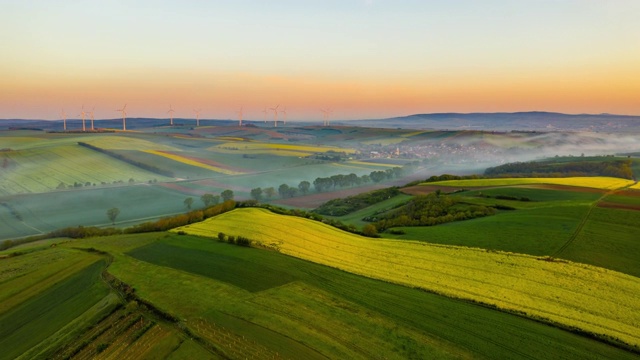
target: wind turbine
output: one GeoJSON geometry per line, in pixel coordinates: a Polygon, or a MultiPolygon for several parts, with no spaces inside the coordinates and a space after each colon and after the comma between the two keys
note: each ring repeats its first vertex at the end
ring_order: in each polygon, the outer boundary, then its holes
{"type": "Polygon", "coordinates": [[[127,104],[125,104],[122,109],[118,109],[115,111],[120,111],[122,112],[123,120],[123,131],[126,131],[126,117],[127,113],[126,112],[126,108],[127,104]]]}
{"type": "Polygon", "coordinates": [[[93,107],[90,113],[91,121],[91,130],[94,131],[94,113],[95,107],[93,107]]]}
{"type": "Polygon", "coordinates": [[[277,118],[278,110],[277,110],[279,106],[278,104],[275,108],[271,108],[269,109],[274,111],[274,127],[277,127],[277,118]]]}
{"type": "Polygon", "coordinates": [[[263,111],[262,111],[264,115],[264,122],[267,123],[267,107],[265,106],[263,111]]]}
{"type": "Polygon", "coordinates": [[[327,126],[328,124],[328,110],[326,109],[320,109],[320,110],[323,114],[323,126],[327,126]]]}
{"type": "Polygon", "coordinates": [[[62,116],[63,120],[63,130],[65,131],[67,130],[66,123],[66,114],[63,108],[62,107],[60,115],[62,116]]]}
{"type": "Polygon", "coordinates": [[[284,110],[279,111],[284,114],[283,123],[285,125],[286,125],[287,117],[287,113],[286,108],[285,106],[284,110]]]}
{"type": "Polygon", "coordinates": [[[242,105],[239,111],[237,111],[237,112],[239,119],[239,127],[242,127],[243,108],[242,105]]]}
{"type": "Polygon", "coordinates": [[[195,110],[196,109],[192,110],[196,113],[196,127],[199,127],[199,118],[201,111],[201,109],[195,110]]]}
{"type": "Polygon", "coordinates": [[[327,116],[326,121],[326,125],[324,126],[330,126],[330,120],[332,112],[332,110],[331,108],[327,108],[326,111],[327,116]]]}
{"type": "Polygon", "coordinates": [[[83,104],[81,114],[77,115],[80,116],[82,116],[82,130],[83,132],[86,131],[85,122],[85,117],[86,113],[84,109],[84,105],[83,104]]]}
{"type": "Polygon", "coordinates": [[[170,114],[170,125],[172,126],[174,125],[173,121],[173,117],[174,109],[173,111],[172,107],[170,103],[170,108],[168,112],[166,112],[170,114]]]}

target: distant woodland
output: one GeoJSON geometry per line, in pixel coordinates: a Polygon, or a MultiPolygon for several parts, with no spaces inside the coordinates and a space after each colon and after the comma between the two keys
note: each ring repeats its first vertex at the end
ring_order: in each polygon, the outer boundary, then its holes
{"type": "Polygon", "coordinates": [[[527,162],[518,162],[506,164],[486,169],[484,174],[489,177],[556,177],[579,176],[608,176],[629,179],[636,179],[631,168],[632,161],[628,159],[622,160],[584,161],[556,162],[541,162],[537,161],[527,162]]]}

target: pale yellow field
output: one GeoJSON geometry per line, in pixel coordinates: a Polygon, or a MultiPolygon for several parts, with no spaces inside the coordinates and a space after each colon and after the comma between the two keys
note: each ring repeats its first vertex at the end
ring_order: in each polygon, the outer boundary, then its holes
{"type": "Polygon", "coordinates": [[[420,130],[418,131],[416,131],[400,135],[402,137],[410,137],[418,135],[425,133],[429,132],[428,131],[420,130]]]}
{"type": "Polygon", "coordinates": [[[603,189],[616,189],[628,186],[634,183],[632,180],[610,177],[570,177],[566,178],[506,178],[484,179],[453,180],[425,183],[421,185],[433,185],[459,187],[501,186],[516,185],[539,184],[562,185],[584,187],[603,189]]]}
{"type": "Polygon", "coordinates": [[[382,167],[386,168],[397,167],[402,166],[400,165],[395,164],[379,163],[368,162],[358,161],[348,161],[347,164],[351,164],[364,165],[371,167],[371,166],[376,167],[382,167]]]}
{"type": "Polygon", "coordinates": [[[344,232],[321,223],[296,217],[277,215],[263,209],[237,209],[206,221],[172,230],[183,231],[191,234],[214,237],[220,232],[230,235],[242,235],[286,254],[358,274],[414,287],[419,287],[450,296],[478,301],[592,332],[611,336],[633,345],[640,345],[640,278],[592,266],[577,263],[544,261],[532,256],[459,247],[432,245],[421,242],[367,238],[344,232]]]}
{"type": "Polygon", "coordinates": [[[270,143],[258,142],[236,141],[234,142],[228,142],[209,148],[209,150],[220,151],[242,151],[248,153],[266,153],[283,156],[306,156],[317,153],[323,153],[328,151],[332,151],[350,153],[354,153],[355,150],[346,148],[328,147],[307,145],[285,144],[270,143]],[[231,149],[238,149],[236,150],[229,150],[231,149]]]}
{"type": "Polygon", "coordinates": [[[235,175],[242,174],[242,172],[238,172],[207,164],[202,163],[179,155],[168,153],[163,152],[155,150],[145,150],[145,152],[168,158],[175,161],[202,168],[229,175],[235,175]]]}
{"type": "Polygon", "coordinates": [[[173,147],[156,143],[145,140],[122,136],[109,136],[107,137],[99,137],[93,138],[87,141],[86,142],[92,145],[103,149],[112,150],[153,150],[177,151],[180,150],[173,147]]]}

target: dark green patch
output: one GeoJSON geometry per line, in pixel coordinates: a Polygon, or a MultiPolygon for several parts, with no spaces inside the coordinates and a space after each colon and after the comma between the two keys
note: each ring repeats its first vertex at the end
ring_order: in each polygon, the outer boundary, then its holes
{"type": "MultiPolygon", "coordinates": [[[[305,283],[333,294],[340,299],[358,304],[374,314],[385,316],[400,326],[405,326],[451,344],[453,352],[469,352],[478,358],[504,359],[558,358],[575,359],[600,359],[604,358],[633,359],[636,355],[591,339],[546,325],[526,318],[505,313],[463,301],[452,299],[415,289],[374,280],[273,252],[249,250],[203,239],[196,238],[182,245],[196,247],[201,251],[211,253],[215,252],[228,258],[239,268],[248,263],[256,263],[268,265],[271,271],[287,274],[305,283]]],[[[398,338],[389,328],[370,328],[371,336],[395,343],[399,356],[409,358],[429,358],[424,352],[429,349],[429,345],[416,343],[413,339],[398,338]]],[[[255,328],[243,326],[244,321],[226,316],[216,311],[206,315],[214,321],[239,333],[254,336],[262,343],[266,334],[255,328]]],[[[337,334],[348,329],[335,329],[337,334]]]]}
{"type": "Polygon", "coordinates": [[[5,313],[0,316],[0,359],[13,359],[47,338],[87,310],[109,293],[106,285],[99,280],[100,273],[105,266],[105,261],[98,261],[70,277],[54,285],[40,294],[5,313]]]}
{"type": "Polygon", "coordinates": [[[640,212],[636,211],[602,208],[594,208],[581,232],[573,242],[557,256],[559,257],[611,269],[635,276],[640,277],[640,231],[640,212]]]}
{"type": "MultiPolygon", "coordinates": [[[[129,252],[127,254],[137,259],[157,265],[169,267],[218,280],[241,288],[251,292],[256,292],[283,285],[297,279],[285,272],[281,272],[261,263],[243,260],[227,256],[219,252],[205,251],[172,245],[162,242],[156,242],[129,252]]],[[[258,252],[254,249],[243,249],[249,252],[258,252]]]]}

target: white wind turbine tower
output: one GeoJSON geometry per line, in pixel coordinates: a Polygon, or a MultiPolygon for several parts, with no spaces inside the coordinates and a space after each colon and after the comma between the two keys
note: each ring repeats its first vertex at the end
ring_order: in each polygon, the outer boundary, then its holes
{"type": "Polygon", "coordinates": [[[267,107],[265,106],[263,111],[262,111],[264,115],[263,118],[264,118],[264,122],[267,123],[267,107]]]}
{"type": "Polygon", "coordinates": [[[126,108],[127,104],[125,104],[122,109],[118,109],[115,111],[119,111],[122,112],[123,120],[123,131],[126,131],[126,117],[127,113],[126,112],[126,108]]]}
{"type": "Polygon", "coordinates": [[[196,115],[196,127],[199,127],[199,118],[201,111],[201,109],[195,110],[195,109],[193,110],[196,115]]]}
{"type": "Polygon", "coordinates": [[[332,110],[331,108],[327,108],[326,111],[327,116],[326,121],[326,125],[324,126],[330,126],[330,120],[332,112],[332,110]]]}
{"type": "Polygon", "coordinates": [[[328,110],[326,109],[320,109],[320,110],[323,114],[323,126],[327,126],[328,124],[328,110]]]}
{"type": "Polygon", "coordinates": [[[94,131],[94,113],[95,107],[93,107],[90,113],[91,123],[91,130],[94,131]]]}
{"type": "Polygon", "coordinates": [[[274,127],[277,127],[277,118],[278,110],[277,110],[279,106],[278,104],[275,108],[270,108],[270,110],[274,111],[274,127]]]}
{"type": "Polygon", "coordinates": [[[170,103],[170,108],[168,112],[166,112],[170,114],[170,125],[173,126],[174,124],[173,120],[173,116],[174,110],[173,111],[172,107],[170,103]]]}
{"type": "Polygon", "coordinates": [[[67,130],[66,123],[66,114],[63,108],[62,107],[60,115],[63,119],[63,130],[65,131],[67,130]]]}
{"type": "Polygon", "coordinates": [[[84,105],[83,104],[81,114],[78,115],[81,116],[82,116],[82,130],[83,132],[86,131],[85,123],[85,119],[86,113],[84,109],[84,105]]]}
{"type": "Polygon", "coordinates": [[[237,111],[239,122],[239,127],[242,127],[243,108],[242,105],[239,111],[237,111]]]}
{"type": "Polygon", "coordinates": [[[287,118],[287,114],[286,107],[284,109],[280,111],[283,115],[284,114],[283,120],[283,124],[286,125],[287,118]]]}

